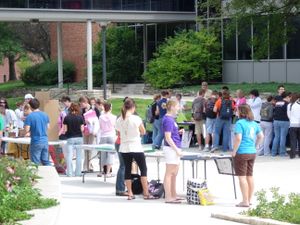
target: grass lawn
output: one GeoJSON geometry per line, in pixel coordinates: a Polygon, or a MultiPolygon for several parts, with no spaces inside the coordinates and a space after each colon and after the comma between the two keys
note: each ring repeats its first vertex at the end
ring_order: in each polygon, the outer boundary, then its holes
{"type": "Polygon", "coordinates": [[[21,80],[16,80],[18,81],[9,81],[5,83],[1,83],[0,86],[0,91],[8,91],[12,90],[12,91],[17,88],[22,88],[26,86],[21,80]]]}
{"type": "MultiPolygon", "coordinates": [[[[230,84],[224,84],[220,83],[222,84],[209,84],[209,89],[219,91],[224,86],[228,86],[231,91],[235,91],[239,89],[243,90],[245,94],[248,94],[252,89],[256,89],[260,92],[276,93],[277,91],[277,87],[280,83],[254,83],[230,84]]],[[[298,84],[284,84],[286,91],[295,92],[300,92],[300,85],[298,84]]],[[[200,87],[200,83],[199,85],[190,86],[186,86],[181,88],[183,93],[191,92],[191,91],[195,92],[199,91],[200,87]]]]}

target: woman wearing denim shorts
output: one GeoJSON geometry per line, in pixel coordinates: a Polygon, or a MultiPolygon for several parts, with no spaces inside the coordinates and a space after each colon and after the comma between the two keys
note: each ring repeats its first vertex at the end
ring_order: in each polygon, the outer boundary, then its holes
{"type": "Polygon", "coordinates": [[[259,146],[263,139],[263,134],[259,125],[254,121],[254,117],[252,111],[248,105],[240,105],[238,108],[238,115],[239,119],[235,126],[235,136],[232,155],[233,159],[235,172],[239,179],[240,187],[242,194],[242,201],[235,206],[240,207],[249,207],[253,194],[254,190],[253,169],[254,163],[256,156],[256,150],[259,146]]]}

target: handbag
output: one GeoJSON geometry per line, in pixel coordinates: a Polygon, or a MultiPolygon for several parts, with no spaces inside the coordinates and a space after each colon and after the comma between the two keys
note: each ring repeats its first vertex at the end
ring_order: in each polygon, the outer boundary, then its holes
{"type": "Polygon", "coordinates": [[[199,194],[198,195],[199,190],[203,189],[207,189],[207,185],[206,181],[196,180],[198,179],[194,179],[192,180],[188,180],[187,183],[187,203],[190,204],[200,205],[200,201],[199,194]]]}

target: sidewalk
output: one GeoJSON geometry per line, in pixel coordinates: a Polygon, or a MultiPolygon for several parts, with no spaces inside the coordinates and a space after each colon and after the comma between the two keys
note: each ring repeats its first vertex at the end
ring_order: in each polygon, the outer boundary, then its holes
{"type": "MultiPolygon", "coordinates": [[[[57,225],[74,224],[135,224],[139,223],[144,224],[161,224],[165,223],[170,224],[209,224],[218,225],[237,224],[237,223],[211,218],[211,213],[237,213],[246,209],[234,207],[241,199],[237,178],[236,181],[238,200],[234,199],[232,180],[232,176],[223,175],[219,175],[213,161],[207,161],[207,174],[208,186],[211,192],[215,197],[215,206],[203,206],[183,204],[165,204],[163,199],[143,201],[142,196],[137,196],[137,200],[128,201],[126,197],[119,197],[115,196],[115,178],[109,178],[106,183],[100,178],[96,177],[96,174],[89,174],[86,178],[86,182],[82,183],[80,178],[76,177],[72,178],[60,176],[62,193],[61,208],[57,225]]],[[[292,160],[288,158],[272,157],[258,157],[255,166],[255,172],[254,176],[255,180],[256,192],[262,188],[267,189],[271,187],[280,187],[281,193],[299,192],[299,186],[295,184],[295,178],[299,176],[300,164],[300,158],[292,160]]],[[[155,160],[147,157],[148,175],[149,180],[157,178],[157,165],[155,160]]],[[[178,174],[177,187],[178,193],[184,197],[184,191],[182,187],[182,166],[178,174]]],[[[185,162],[185,178],[191,177],[191,167],[189,162],[185,162]]],[[[160,179],[163,178],[165,165],[163,161],[160,165],[160,179]]],[[[199,175],[202,176],[203,172],[203,162],[199,162],[199,175]]],[[[117,171],[117,163],[113,168],[113,172],[117,171]]],[[[253,201],[254,206],[257,203],[253,201]]]]}
{"type": "MultiPolygon", "coordinates": [[[[141,99],[153,99],[153,96],[151,95],[132,95],[128,94],[128,97],[130,97],[134,99],[136,98],[141,99]]],[[[184,96],[181,98],[185,101],[187,101],[192,102],[195,98],[197,96],[184,96]]],[[[125,99],[123,98],[127,95],[121,94],[113,94],[112,93],[111,98],[118,98],[125,99]]]]}

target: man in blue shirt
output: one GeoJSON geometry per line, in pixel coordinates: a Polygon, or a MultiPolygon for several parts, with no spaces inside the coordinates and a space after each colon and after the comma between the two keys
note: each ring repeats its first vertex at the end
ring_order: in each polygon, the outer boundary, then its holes
{"type": "Polygon", "coordinates": [[[51,165],[49,161],[48,140],[48,138],[47,131],[49,127],[49,118],[47,114],[39,110],[40,103],[37,99],[33,99],[29,101],[29,104],[32,109],[32,113],[31,113],[27,116],[24,124],[26,133],[30,133],[31,138],[30,149],[30,155],[31,161],[37,164],[47,165],[51,165]]]}
{"type": "Polygon", "coordinates": [[[153,147],[156,149],[160,149],[164,135],[162,131],[162,119],[165,115],[167,112],[166,104],[168,100],[169,96],[169,92],[167,91],[162,91],[161,93],[162,97],[158,102],[157,104],[156,115],[160,116],[159,117],[157,127],[159,127],[157,136],[155,138],[153,141],[153,147]]]}

